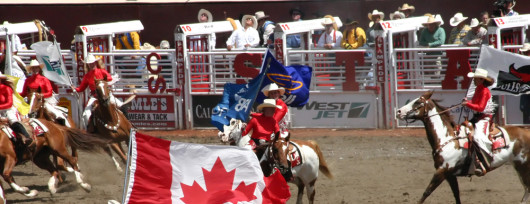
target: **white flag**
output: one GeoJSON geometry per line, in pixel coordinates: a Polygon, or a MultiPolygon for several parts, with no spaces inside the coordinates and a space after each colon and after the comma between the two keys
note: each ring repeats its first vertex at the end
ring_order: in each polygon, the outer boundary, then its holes
{"type": "Polygon", "coordinates": [[[72,84],[69,76],[66,70],[58,44],[48,41],[41,41],[31,45],[31,48],[36,51],[37,60],[45,65],[43,69],[43,75],[50,80],[60,84],[71,86],[72,84]]]}

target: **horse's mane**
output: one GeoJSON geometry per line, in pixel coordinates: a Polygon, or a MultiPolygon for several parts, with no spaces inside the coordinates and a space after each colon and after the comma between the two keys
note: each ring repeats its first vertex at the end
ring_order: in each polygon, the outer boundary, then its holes
{"type": "MultiPolygon", "coordinates": [[[[448,111],[438,114],[442,117],[446,117],[445,118],[450,121],[450,123],[453,128],[457,126],[456,125],[453,119],[453,117],[450,113],[450,111],[448,111]]],[[[443,100],[435,99],[431,99],[431,101],[435,104],[436,108],[443,111],[448,109],[448,108],[443,106],[438,103],[442,101],[443,100]]]]}

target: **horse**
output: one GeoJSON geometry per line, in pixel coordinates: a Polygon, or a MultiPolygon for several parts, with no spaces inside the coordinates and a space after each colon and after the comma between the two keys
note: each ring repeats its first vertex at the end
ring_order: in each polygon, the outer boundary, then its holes
{"type": "MultiPolygon", "coordinates": [[[[454,123],[447,108],[440,106],[436,101],[431,99],[433,91],[427,91],[421,96],[413,100],[396,111],[396,118],[403,120],[420,120],[424,124],[428,140],[432,149],[434,164],[436,170],[419,203],[423,203],[432,192],[446,179],[449,184],[456,202],[461,204],[457,176],[473,176],[468,172],[470,163],[474,160],[469,155],[471,152],[461,146],[463,134],[473,135],[472,125],[464,123],[459,127],[454,123]],[[460,128],[460,134],[455,130],[460,128]]],[[[505,135],[506,147],[493,151],[493,159],[490,164],[489,171],[493,170],[501,166],[506,163],[512,163],[520,178],[525,190],[522,203],[526,202],[530,194],[530,161],[525,158],[530,158],[530,133],[519,127],[511,126],[499,127],[505,135]]],[[[478,172],[477,176],[483,176],[484,172],[478,172]]]]}
{"type": "MultiPolygon", "coordinates": [[[[92,122],[94,123],[96,132],[105,136],[111,139],[110,146],[120,157],[125,165],[128,158],[127,157],[121,145],[121,142],[125,141],[127,146],[130,136],[130,130],[134,127],[113,101],[111,101],[111,92],[109,86],[106,81],[106,77],[102,80],[95,80],[96,88],[96,98],[97,100],[94,104],[92,115],[92,122]]],[[[118,162],[112,154],[111,149],[107,147],[103,149],[112,159],[118,171],[122,172],[122,170],[118,162]]]]}
{"type": "MultiPolygon", "coordinates": [[[[310,204],[314,202],[315,190],[315,184],[318,177],[319,170],[327,177],[331,179],[334,178],[329,169],[318,144],[314,141],[294,140],[290,140],[290,133],[284,138],[277,136],[268,144],[264,150],[264,158],[260,162],[264,175],[268,176],[272,175],[275,167],[280,170],[287,182],[294,183],[298,188],[297,203],[302,203],[304,188],[307,187],[307,196],[310,204]]],[[[253,145],[249,144],[251,140],[249,135],[241,136],[241,128],[243,123],[239,120],[231,119],[229,126],[224,127],[225,132],[218,134],[223,141],[228,141],[232,144],[240,147],[252,149],[253,145]]]]}
{"type": "MultiPolygon", "coordinates": [[[[28,116],[31,118],[39,118],[54,122],[58,124],[65,125],[65,124],[61,122],[56,120],[56,117],[45,108],[45,99],[41,92],[40,87],[37,91],[31,89],[28,95],[30,106],[30,108],[28,116]]],[[[73,168],[64,166],[64,161],[60,158],[54,157],[54,162],[59,169],[64,171],[73,172],[73,168]]],[[[64,115],[67,120],[71,128],[76,128],[76,125],[72,117],[66,113],[64,115]]],[[[74,159],[78,158],[77,150],[73,147],[71,147],[71,152],[74,159]]]]}
{"type": "MultiPolygon", "coordinates": [[[[9,137],[7,133],[13,131],[0,131],[0,156],[2,163],[0,163],[0,168],[4,180],[13,188],[15,192],[21,193],[28,197],[32,197],[39,193],[35,190],[30,190],[29,188],[18,185],[12,175],[12,171],[15,165],[21,164],[31,160],[40,168],[48,171],[51,175],[48,182],[48,186],[50,193],[55,194],[57,191],[57,187],[59,180],[59,170],[50,159],[50,155],[62,158],[72,166],[75,174],[77,183],[88,193],[91,189],[91,185],[83,181],[83,174],[80,172],[77,164],[78,160],[70,155],[67,150],[67,145],[74,147],[78,149],[92,152],[107,144],[108,140],[99,136],[88,134],[87,132],[74,128],[65,127],[43,119],[30,119],[23,122],[23,124],[34,141],[28,148],[23,144],[21,139],[15,136],[9,137]]],[[[7,126],[7,122],[3,122],[0,127],[7,126]]]]}

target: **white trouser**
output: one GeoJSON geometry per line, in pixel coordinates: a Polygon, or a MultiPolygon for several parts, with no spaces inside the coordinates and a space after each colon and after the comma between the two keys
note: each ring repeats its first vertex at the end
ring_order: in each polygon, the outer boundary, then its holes
{"type": "Polygon", "coordinates": [[[54,114],[56,119],[62,119],[65,121],[65,125],[68,127],[72,127],[71,126],[64,112],[56,108],[57,102],[57,100],[53,97],[48,97],[50,98],[46,98],[45,101],[44,107],[47,111],[52,113],[54,114]]]}
{"type": "Polygon", "coordinates": [[[475,124],[475,128],[474,141],[478,144],[480,148],[484,150],[491,156],[491,151],[492,143],[489,139],[488,137],[489,135],[490,117],[485,117],[476,122],[475,124]]]}
{"type": "MultiPolygon", "coordinates": [[[[87,102],[87,104],[83,112],[82,116],[82,120],[83,120],[81,124],[85,124],[83,126],[89,125],[88,124],[88,122],[92,112],[93,104],[97,99],[95,97],[91,96],[87,102]]],[[[118,108],[122,106],[123,104],[123,102],[119,99],[114,97],[114,96],[111,92],[110,97],[110,99],[109,99],[112,103],[116,104],[118,108]]]]}
{"type": "Polygon", "coordinates": [[[21,118],[20,117],[17,110],[13,105],[11,108],[0,110],[0,117],[5,118],[7,118],[10,125],[11,125],[16,122],[19,122],[21,118]]]}

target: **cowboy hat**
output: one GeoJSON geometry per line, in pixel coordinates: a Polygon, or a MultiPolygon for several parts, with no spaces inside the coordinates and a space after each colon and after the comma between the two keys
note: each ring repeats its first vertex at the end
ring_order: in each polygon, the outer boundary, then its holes
{"type": "Polygon", "coordinates": [[[255,16],[257,20],[258,21],[262,19],[270,18],[269,17],[269,15],[265,15],[264,11],[257,11],[255,14],[255,16]]]}
{"type": "Polygon", "coordinates": [[[96,57],[94,55],[90,54],[88,54],[86,58],[86,61],[83,62],[86,64],[88,64],[96,62],[98,59],[96,59],[96,57]]]}
{"type": "Polygon", "coordinates": [[[253,22],[252,28],[253,27],[255,29],[257,29],[258,25],[256,17],[252,15],[244,15],[242,18],[242,24],[245,25],[246,25],[245,23],[246,19],[251,18],[253,22]]]}
{"type": "Polygon", "coordinates": [[[466,75],[470,78],[481,78],[491,82],[493,82],[493,80],[492,78],[488,76],[488,71],[484,69],[480,68],[476,68],[475,72],[470,72],[466,75]]]}
{"type": "Polygon", "coordinates": [[[480,24],[477,18],[473,18],[471,21],[469,26],[472,28],[479,26],[480,24]]]}
{"type": "Polygon", "coordinates": [[[424,26],[428,26],[426,25],[431,24],[435,23],[439,25],[441,24],[441,20],[439,19],[442,17],[438,17],[441,15],[437,15],[433,16],[429,16],[427,22],[421,24],[424,26]]]}
{"type": "Polygon", "coordinates": [[[276,100],[274,99],[264,99],[263,103],[259,105],[258,106],[257,108],[259,112],[260,111],[264,108],[268,107],[282,109],[282,107],[278,105],[276,105],[276,100]]]}
{"type": "Polygon", "coordinates": [[[368,18],[372,21],[373,21],[372,18],[372,17],[376,15],[381,17],[379,18],[382,20],[383,20],[385,15],[384,14],[383,12],[377,10],[373,10],[372,13],[368,13],[368,18]]]}
{"type": "Polygon", "coordinates": [[[415,7],[406,3],[405,3],[400,7],[398,7],[399,12],[400,11],[411,10],[411,12],[414,12],[415,11],[415,7]]]}
{"type": "Polygon", "coordinates": [[[208,20],[208,22],[212,22],[213,18],[212,13],[205,9],[200,9],[198,13],[198,19],[200,23],[201,21],[201,15],[204,14],[207,16],[208,20]]]}
{"type": "Polygon", "coordinates": [[[399,17],[401,19],[405,18],[405,14],[399,11],[395,11],[395,12],[390,14],[390,19],[393,20],[397,17],[399,17]]]}
{"type": "Polygon", "coordinates": [[[334,17],[331,15],[325,15],[322,20],[321,24],[325,27],[327,25],[328,25],[332,24],[334,29],[334,30],[338,30],[338,26],[335,21],[334,17]]]}
{"type": "Polygon", "coordinates": [[[268,96],[269,91],[274,91],[276,90],[280,92],[280,95],[284,95],[285,91],[286,90],[282,87],[279,87],[276,83],[272,83],[266,86],[261,90],[264,95],[267,96],[268,96]]]}
{"type": "Polygon", "coordinates": [[[524,43],[522,48],[519,49],[520,52],[525,52],[530,50],[530,43],[524,43]]]}
{"type": "Polygon", "coordinates": [[[464,17],[462,13],[459,12],[455,14],[450,20],[450,25],[454,27],[461,23],[467,19],[468,19],[468,17],[464,17]]]}
{"type": "Polygon", "coordinates": [[[303,12],[298,8],[293,8],[289,10],[289,14],[292,16],[294,13],[298,13],[299,14],[303,17],[303,12]]]}
{"type": "Polygon", "coordinates": [[[31,71],[29,70],[33,67],[39,67],[41,70],[44,66],[44,64],[40,64],[36,59],[33,59],[28,66],[24,67],[27,69],[25,70],[31,71]]]}

